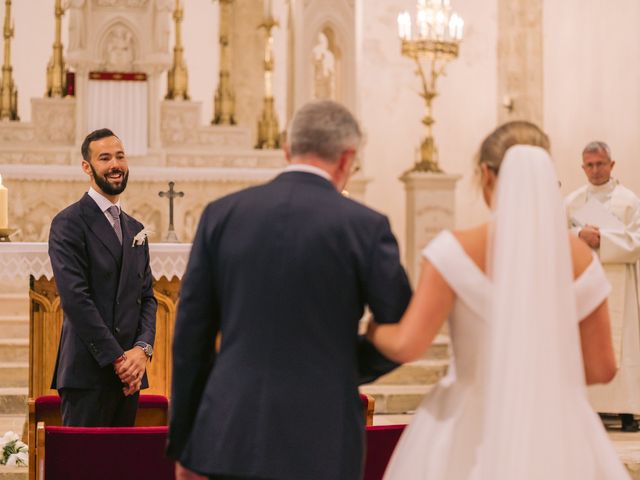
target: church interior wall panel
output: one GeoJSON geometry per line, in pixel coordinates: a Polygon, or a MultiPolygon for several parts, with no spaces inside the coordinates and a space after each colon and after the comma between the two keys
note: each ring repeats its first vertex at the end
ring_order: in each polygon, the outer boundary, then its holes
{"type": "Polygon", "coordinates": [[[613,3],[601,2],[596,0],[555,2],[548,0],[544,3],[544,31],[546,46],[544,54],[545,126],[551,138],[554,159],[557,164],[563,192],[567,194],[585,183],[586,179],[581,168],[581,151],[590,140],[603,140],[610,145],[616,165],[613,172],[628,188],[640,196],[640,170],[636,167],[640,150],[640,89],[640,33],[636,27],[640,16],[640,3],[633,0],[619,0],[613,3]]]}

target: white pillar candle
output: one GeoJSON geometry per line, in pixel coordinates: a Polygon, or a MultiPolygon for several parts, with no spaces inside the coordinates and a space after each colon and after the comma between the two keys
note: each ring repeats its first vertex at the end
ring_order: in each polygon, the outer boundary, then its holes
{"type": "Polygon", "coordinates": [[[267,18],[271,18],[272,14],[272,0],[263,0],[264,2],[264,17],[267,18]]]}
{"type": "Polygon", "coordinates": [[[0,174],[0,229],[8,229],[8,190],[2,183],[2,178],[0,174]]]}

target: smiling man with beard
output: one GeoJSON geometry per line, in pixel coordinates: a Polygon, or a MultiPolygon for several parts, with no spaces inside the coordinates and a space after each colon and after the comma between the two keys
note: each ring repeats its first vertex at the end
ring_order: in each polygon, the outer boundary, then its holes
{"type": "Polygon", "coordinates": [[[66,208],[53,219],[49,237],[49,254],[64,313],[62,330],[52,385],[60,393],[63,424],[67,426],[130,426],[134,425],[140,388],[148,388],[146,364],[153,352],[157,303],[153,295],[148,244],[136,245],[133,240],[144,226],[121,210],[119,197],[126,187],[129,173],[126,155],[120,139],[109,129],[101,129],[88,134],[82,145],[82,168],[90,180],[89,190],[79,201],[66,208]]]}

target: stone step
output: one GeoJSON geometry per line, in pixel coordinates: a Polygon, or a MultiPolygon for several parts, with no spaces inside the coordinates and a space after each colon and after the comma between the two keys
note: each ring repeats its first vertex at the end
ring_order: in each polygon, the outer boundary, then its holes
{"type": "Polygon", "coordinates": [[[433,387],[432,385],[391,385],[369,384],[360,387],[360,391],[374,397],[375,401],[375,408],[374,412],[377,414],[404,414],[412,412],[416,409],[424,397],[433,387]]]}
{"type": "Polygon", "coordinates": [[[438,334],[434,341],[425,354],[424,359],[448,359],[450,356],[450,339],[448,335],[438,334]]]}
{"type": "Polygon", "coordinates": [[[0,480],[27,480],[28,476],[28,467],[7,467],[3,465],[0,465],[0,480]]]}
{"type": "Polygon", "coordinates": [[[446,374],[448,367],[449,361],[445,359],[428,359],[424,360],[420,360],[402,365],[388,374],[382,376],[375,381],[375,385],[429,385],[435,383],[446,374]]]}
{"type": "Polygon", "coordinates": [[[28,381],[29,367],[27,362],[0,362],[0,387],[28,387],[28,381]]]}
{"type": "Polygon", "coordinates": [[[25,443],[27,442],[26,437],[27,439],[26,423],[27,417],[26,411],[20,414],[4,414],[0,413],[0,437],[7,431],[12,431],[18,434],[25,443]]]}
{"type": "Polygon", "coordinates": [[[28,387],[0,387],[0,413],[4,415],[22,414],[26,414],[27,408],[27,403],[28,387]]]}
{"type": "Polygon", "coordinates": [[[28,339],[6,339],[0,338],[0,363],[15,362],[28,362],[29,352],[29,343],[28,339]]]}
{"type": "Polygon", "coordinates": [[[29,320],[28,316],[17,315],[10,315],[0,314],[0,338],[13,339],[17,338],[26,339],[29,335],[29,320]]]}
{"type": "Polygon", "coordinates": [[[6,293],[0,293],[0,315],[12,315],[29,316],[29,298],[26,288],[24,293],[16,293],[12,292],[6,293]]]}

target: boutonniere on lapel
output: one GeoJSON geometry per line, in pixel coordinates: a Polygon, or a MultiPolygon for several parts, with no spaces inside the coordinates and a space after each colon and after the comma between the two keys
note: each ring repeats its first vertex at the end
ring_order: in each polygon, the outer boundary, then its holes
{"type": "Polygon", "coordinates": [[[149,235],[155,233],[145,228],[144,228],[133,238],[132,247],[134,247],[140,245],[144,245],[148,240],[149,235]]]}

